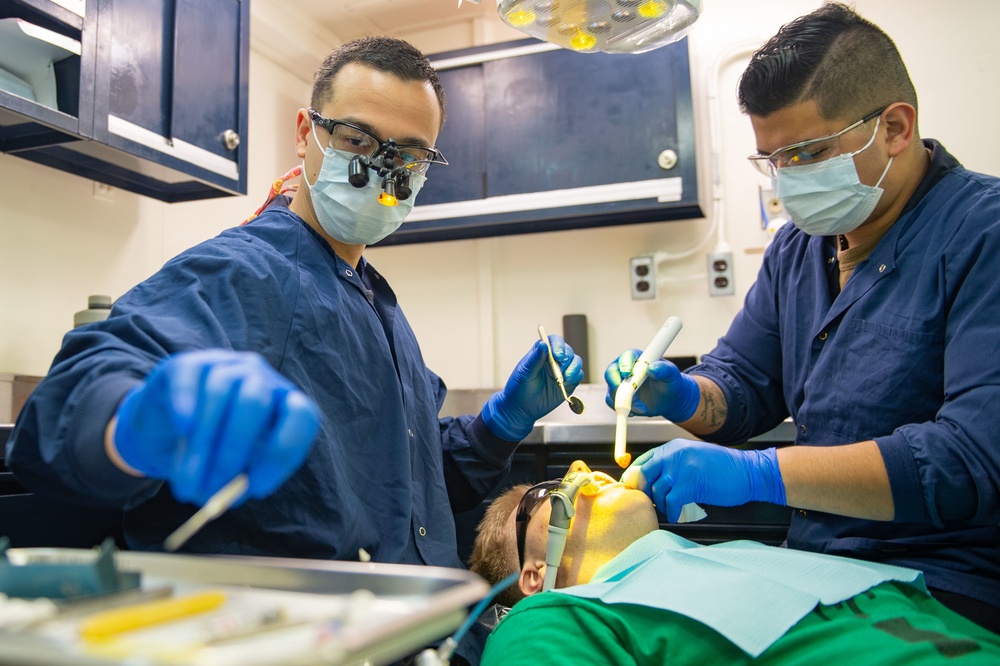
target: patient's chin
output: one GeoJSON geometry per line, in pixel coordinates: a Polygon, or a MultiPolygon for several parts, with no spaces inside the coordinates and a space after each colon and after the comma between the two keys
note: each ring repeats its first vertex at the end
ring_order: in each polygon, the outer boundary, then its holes
{"type": "Polygon", "coordinates": [[[601,518],[593,518],[599,523],[613,525],[612,532],[632,538],[638,538],[658,528],[658,518],[652,501],[642,492],[622,486],[604,489],[598,497],[595,508],[601,518]]]}

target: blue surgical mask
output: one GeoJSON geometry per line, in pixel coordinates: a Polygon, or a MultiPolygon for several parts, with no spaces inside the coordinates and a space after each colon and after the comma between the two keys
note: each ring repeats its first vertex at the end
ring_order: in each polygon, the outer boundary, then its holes
{"type": "MultiPolygon", "coordinates": [[[[355,154],[345,151],[336,150],[327,146],[324,150],[324,158],[315,184],[310,184],[303,166],[303,181],[309,191],[313,207],[320,225],[332,238],[349,245],[371,245],[385,238],[399,227],[412,209],[414,200],[425,179],[424,174],[412,173],[410,177],[411,196],[394,206],[386,206],[377,201],[381,192],[381,178],[370,178],[366,186],[359,189],[348,182],[348,167],[355,154]]],[[[318,145],[324,145],[318,141],[314,124],[312,131],[318,145]]]]}
{"type": "Polygon", "coordinates": [[[892,162],[891,156],[882,175],[874,186],[863,185],[859,178],[853,157],[871,146],[877,133],[877,123],[871,139],[864,147],[853,153],[845,153],[819,163],[779,168],[772,178],[772,188],[796,226],[808,235],[827,236],[849,233],[865,222],[876,206],[884,191],[879,186],[885,177],[892,162]]]}

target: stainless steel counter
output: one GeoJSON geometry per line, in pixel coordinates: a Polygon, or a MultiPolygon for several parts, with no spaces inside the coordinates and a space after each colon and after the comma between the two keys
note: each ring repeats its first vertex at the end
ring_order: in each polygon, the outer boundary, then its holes
{"type": "MultiPolygon", "coordinates": [[[[537,423],[530,434],[523,442],[536,444],[613,443],[615,435],[615,423],[581,422],[575,423],[571,421],[553,422],[543,420],[537,423]]],[[[697,439],[685,430],[664,419],[632,417],[628,421],[627,442],[634,444],[660,444],[675,438],[697,439]]],[[[751,442],[769,445],[795,442],[795,425],[790,421],[786,421],[774,429],[750,440],[751,442]]]]}
{"type": "MultiPolygon", "coordinates": [[[[553,444],[604,443],[613,444],[615,432],[615,413],[605,402],[607,388],[605,384],[581,384],[573,393],[585,403],[583,414],[574,414],[565,403],[537,422],[529,436],[522,441],[528,444],[553,444]]],[[[677,438],[698,439],[673,423],[662,418],[630,417],[628,421],[627,440],[632,445],[655,445],[677,438]]],[[[441,415],[476,414],[493,390],[449,390],[441,415]]],[[[770,446],[774,444],[795,442],[795,426],[789,419],[773,430],[752,439],[752,443],[770,446]]]]}

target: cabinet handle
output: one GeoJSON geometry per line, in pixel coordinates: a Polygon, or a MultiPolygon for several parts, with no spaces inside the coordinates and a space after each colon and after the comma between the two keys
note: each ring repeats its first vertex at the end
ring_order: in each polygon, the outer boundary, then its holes
{"type": "Polygon", "coordinates": [[[240,144],[240,137],[238,133],[231,129],[226,129],[222,136],[223,144],[227,150],[235,150],[240,144]]]}
{"type": "Polygon", "coordinates": [[[678,156],[676,152],[669,149],[664,150],[658,155],[657,162],[660,167],[665,170],[669,170],[676,166],[678,160],[678,156]]]}

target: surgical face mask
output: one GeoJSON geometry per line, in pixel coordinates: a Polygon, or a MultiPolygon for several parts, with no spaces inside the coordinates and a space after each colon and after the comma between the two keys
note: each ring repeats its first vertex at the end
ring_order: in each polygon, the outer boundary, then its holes
{"type": "MultiPolygon", "coordinates": [[[[365,187],[357,188],[348,182],[348,166],[355,153],[333,149],[328,146],[324,148],[324,158],[315,184],[310,184],[306,175],[302,178],[309,191],[313,207],[320,225],[333,238],[349,245],[371,245],[385,238],[399,227],[412,209],[414,200],[425,179],[424,174],[412,173],[410,177],[411,195],[396,206],[385,206],[377,200],[382,191],[380,178],[371,178],[365,187]]],[[[312,130],[318,146],[324,145],[318,140],[314,124],[312,130]]]]}
{"type": "Polygon", "coordinates": [[[867,144],[856,152],[842,154],[818,163],[798,166],[787,166],[778,169],[772,179],[772,188],[796,226],[807,234],[822,236],[836,235],[849,233],[865,222],[876,206],[884,191],[880,186],[892,163],[892,157],[875,186],[861,184],[853,158],[871,146],[877,133],[878,125],[876,121],[875,131],[867,144]]]}

